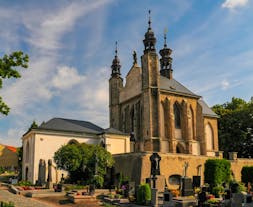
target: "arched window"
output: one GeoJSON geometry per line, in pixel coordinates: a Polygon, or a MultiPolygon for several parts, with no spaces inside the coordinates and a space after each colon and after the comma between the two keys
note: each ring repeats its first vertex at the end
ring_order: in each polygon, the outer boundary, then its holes
{"type": "Polygon", "coordinates": [[[178,174],[174,174],[170,176],[169,177],[169,184],[174,185],[180,185],[181,177],[182,176],[178,174]]]}
{"type": "Polygon", "coordinates": [[[135,120],[135,116],[134,105],[131,110],[130,116],[131,120],[131,132],[134,132],[134,126],[135,122],[134,124],[135,120]]]}
{"type": "Polygon", "coordinates": [[[179,143],[178,143],[176,147],[176,153],[185,153],[184,147],[179,143]]]}
{"type": "Polygon", "coordinates": [[[189,138],[191,139],[195,139],[194,134],[194,115],[191,105],[188,111],[188,117],[189,125],[188,123],[189,131],[189,138]]]}
{"type": "Polygon", "coordinates": [[[176,102],[174,105],[174,114],[175,128],[180,129],[181,129],[181,116],[180,105],[176,102]]]}
{"type": "Polygon", "coordinates": [[[213,150],[214,148],[214,144],[213,131],[212,126],[208,123],[205,127],[205,133],[206,145],[206,149],[209,150],[213,150]]]}
{"type": "Polygon", "coordinates": [[[26,146],[25,150],[26,148],[25,155],[25,161],[28,162],[29,162],[30,149],[29,142],[30,141],[27,141],[26,146]]]}

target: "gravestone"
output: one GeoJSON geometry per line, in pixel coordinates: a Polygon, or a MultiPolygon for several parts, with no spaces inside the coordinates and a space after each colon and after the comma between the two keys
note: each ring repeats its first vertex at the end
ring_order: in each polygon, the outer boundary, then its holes
{"type": "Polygon", "coordinates": [[[135,196],[135,182],[129,182],[129,193],[128,191],[129,196],[135,196]]]}
{"type": "Polygon", "coordinates": [[[53,188],[52,177],[52,161],[50,158],[48,161],[48,175],[46,188],[50,189],[53,188]]]}
{"type": "Polygon", "coordinates": [[[199,176],[193,176],[193,188],[195,188],[200,187],[201,181],[201,177],[199,176]]]}
{"type": "Polygon", "coordinates": [[[41,186],[45,184],[46,180],[46,165],[45,160],[41,159],[40,158],[39,164],[38,179],[37,184],[41,186]]]}
{"type": "Polygon", "coordinates": [[[232,207],[241,207],[244,202],[244,195],[241,193],[232,193],[231,204],[232,207]]]}
{"type": "Polygon", "coordinates": [[[192,181],[191,178],[187,177],[183,177],[182,179],[181,177],[181,188],[180,186],[181,191],[181,195],[184,196],[189,196],[193,195],[192,181]]]}
{"type": "Polygon", "coordinates": [[[166,189],[164,192],[164,195],[163,206],[168,207],[174,207],[175,205],[174,201],[172,200],[173,196],[171,192],[166,189]]]}

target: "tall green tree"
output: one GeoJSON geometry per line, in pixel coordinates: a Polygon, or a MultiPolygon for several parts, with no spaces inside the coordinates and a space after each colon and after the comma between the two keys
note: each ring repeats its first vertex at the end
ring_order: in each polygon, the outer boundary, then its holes
{"type": "Polygon", "coordinates": [[[70,178],[72,182],[82,181],[86,184],[94,183],[100,187],[103,185],[104,179],[106,172],[107,167],[112,167],[114,161],[111,154],[102,147],[98,145],[91,145],[83,143],[81,144],[76,143],[72,144],[68,144],[63,146],[56,152],[55,151],[54,160],[58,168],[68,171],[70,178]]]}
{"type": "Polygon", "coordinates": [[[238,157],[253,157],[253,101],[247,102],[242,99],[233,97],[231,101],[220,105],[216,105],[211,108],[220,116],[218,122],[219,144],[220,150],[224,151],[224,156],[228,158],[228,152],[238,152],[238,157]]]}
{"type": "MultiPolygon", "coordinates": [[[[28,68],[28,63],[29,59],[28,55],[25,54],[21,51],[16,51],[8,55],[4,55],[3,58],[0,58],[0,89],[2,88],[3,84],[3,79],[10,78],[20,78],[21,76],[18,70],[17,71],[18,67],[28,68]]],[[[0,97],[0,113],[5,114],[3,115],[8,115],[10,109],[7,104],[3,102],[2,97],[0,97]]]]}

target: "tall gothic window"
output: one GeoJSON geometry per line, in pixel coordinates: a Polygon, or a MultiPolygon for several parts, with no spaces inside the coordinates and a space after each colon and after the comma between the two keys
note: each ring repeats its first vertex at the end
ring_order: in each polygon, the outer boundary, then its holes
{"type": "Polygon", "coordinates": [[[134,106],[132,106],[131,113],[130,112],[131,122],[131,132],[134,132],[134,126],[135,122],[134,124],[135,120],[135,115],[134,106]]]}
{"type": "Polygon", "coordinates": [[[206,145],[207,150],[213,150],[214,148],[214,139],[212,126],[208,123],[205,127],[205,131],[206,145]]]}
{"type": "Polygon", "coordinates": [[[181,116],[180,105],[177,103],[175,103],[174,106],[174,114],[175,128],[180,129],[181,129],[181,116]]]}

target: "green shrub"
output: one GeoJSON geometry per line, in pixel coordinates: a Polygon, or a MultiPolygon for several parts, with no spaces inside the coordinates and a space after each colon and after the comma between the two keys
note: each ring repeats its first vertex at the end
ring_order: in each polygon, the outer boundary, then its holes
{"type": "Polygon", "coordinates": [[[1,201],[0,204],[1,207],[15,207],[14,203],[12,202],[8,202],[8,203],[1,201]]]}
{"type": "Polygon", "coordinates": [[[151,189],[149,185],[150,184],[143,184],[138,187],[137,196],[137,203],[140,204],[148,204],[151,200],[151,189]]]}
{"type": "Polygon", "coordinates": [[[212,193],[214,195],[216,196],[214,197],[219,197],[221,193],[225,192],[224,191],[224,187],[222,186],[215,186],[214,188],[213,186],[212,193]]]}
{"type": "Polygon", "coordinates": [[[253,166],[244,166],[241,171],[241,181],[246,184],[249,183],[247,182],[253,183],[253,166]]]}
{"type": "Polygon", "coordinates": [[[228,183],[231,179],[231,165],[229,161],[224,159],[210,159],[205,162],[205,166],[204,177],[205,183],[208,183],[210,186],[211,192],[212,190],[212,188],[216,186],[223,185],[221,184],[225,182],[228,183]]]}
{"type": "Polygon", "coordinates": [[[237,182],[235,181],[231,181],[230,184],[230,188],[232,193],[239,193],[243,191],[246,191],[246,187],[242,184],[244,183],[237,182]]]}
{"type": "Polygon", "coordinates": [[[32,186],[32,183],[30,181],[26,181],[22,180],[18,182],[18,185],[21,186],[32,186]]]}
{"type": "Polygon", "coordinates": [[[101,188],[102,187],[104,182],[104,178],[102,176],[98,175],[96,175],[95,177],[94,175],[93,181],[92,181],[95,185],[97,188],[101,188]]]}

